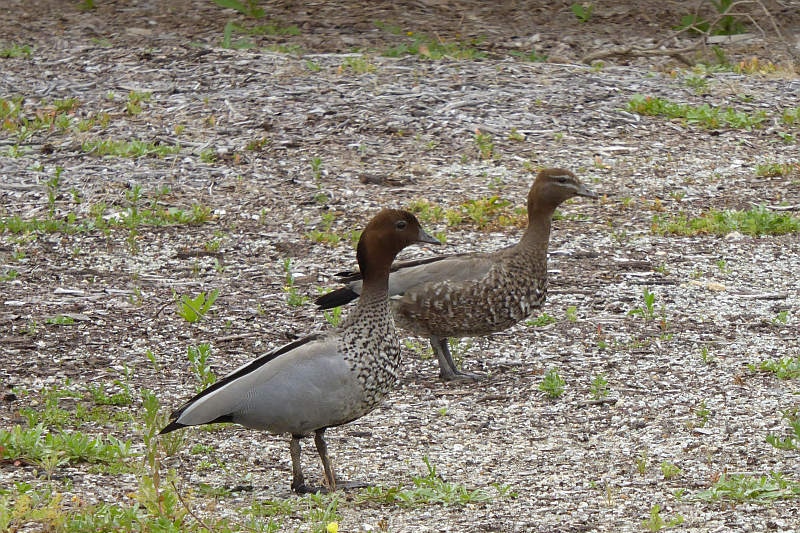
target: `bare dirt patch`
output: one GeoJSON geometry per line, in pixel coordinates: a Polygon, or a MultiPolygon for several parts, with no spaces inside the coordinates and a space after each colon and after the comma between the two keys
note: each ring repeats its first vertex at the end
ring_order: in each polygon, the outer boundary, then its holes
{"type": "MultiPolygon", "coordinates": [[[[131,7],[105,1],[88,13],[62,2],[14,2],[0,27],[0,42],[32,45],[31,55],[1,60],[0,98],[19,98],[27,123],[55,112],[57,100],[78,99],[63,128],[57,123],[26,136],[5,128],[0,139],[0,217],[89,221],[100,211],[106,222],[129,216],[137,186],[143,195],[136,207],[191,213],[193,207],[211,209],[203,224],[116,226],[105,231],[0,233],[0,274],[16,273],[0,283],[0,375],[4,387],[0,410],[4,428],[27,423],[21,412],[42,407],[40,391],[54,386],[78,392],[76,403],[92,406],[90,387],[116,392],[127,378],[134,403],[109,410],[119,418],[74,424],[84,431],[130,439],[141,452],[141,389],[155,390],[165,410],[178,405],[195,391],[186,347],[209,342],[214,372],[221,375],[268,349],[328,325],[312,305],[287,305],[285,261],[291,259],[298,295],[312,297],[355,258],[347,235],[383,206],[405,207],[422,199],[453,210],[468,200],[498,196],[521,208],[536,166],[568,167],[605,197],[599,202],[574,201],[563,207],[551,241],[551,291],[543,311],[558,319],[545,327],[526,325],[462,346],[464,368],[489,374],[480,384],[440,384],[434,362],[409,349],[399,388],[379,411],[328,434],[334,460],[342,476],[388,487],[426,473],[425,456],[447,480],[477,489],[507,484],[518,495],[464,507],[429,504],[417,509],[355,503],[350,495],[339,502],[340,531],[639,531],[655,504],[690,531],[793,531],[800,525],[797,496],[768,503],[707,503],[696,496],[725,474],[779,474],[800,483],[798,450],[781,451],[764,442],[768,434],[788,435],[784,413],[797,407],[798,382],[751,370],[747,365],[800,355],[799,236],[702,235],[683,237],[652,232],[653,218],[766,205],[796,215],[800,201],[799,127],[781,122],[781,112],[800,103],[800,83],[791,68],[798,23],[796,2],[770,4],[789,44],[762,37],[726,52],[732,62],[753,57],[781,66],[777,73],[687,72],[672,58],[623,58],[597,69],[579,62],[593,49],[660,39],[684,12],[683,2],[598,3],[592,20],[580,25],[565,2],[469,3],[463,2],[268,4],[268,17],[283,26],[298,25],[299,36],[247,36],[255,50],[219,49],[227,20],[247,21],[208,2],[164,2],[131,7]],[[765,122],[750,130],[699,126],[629,113],[626,103],[636,94],[765,113],[765,122]],[[474,45],[487,56],[474,60],[382,57],[377,51],[409,42],[409,31],[474,45]],[[175,150],[161,157],[101,157],[83,147],[96,140],[137,141],[175,150]],[[175,296],[220,289],[212,315],[194,326],[176,315],[175,296]],[[566,394],[551,401],[538,388],[543,373],[553,367],[566,379],[566,394]],[[611,393],[604,401],[592,402],[591,381],[603,373],[611,393]],[[628,313],[643,305],[644,289],[655,293],[654,318],[628,313]],[[151,93],[138,112],[129,110],[130,92],[151,93]],[[341,242],[325,245],[310,237],[314,230],[339,235],[341,242]],[[509,52],[538,52],[551,62],[529,63],[509,52]],[[491,135],[491,157],[484,157],[475,132],[491,135]],[[269,52],[266,45],[300,46],[303,53],[269,52]],[[678,465],[681,474],[666,480],[660,464],[678,465]],[[406,35],[378,29],[374,21],[399,26],[406,35]],[[784,165],[785,173],[763,176],[765,165],[784,165]],[[686,81],[693,76],[706,80],[701,91],[686,81]]],[[[182,452],[165,460],[187,494],[204,483],[220,488],[249,487],[220,499],[195,495],[193,509],[202,517],[232,516],[255,501],[290,498],[287,440],[229,427],[216,432],[189,432],[182,452]],[[199,442],[212,450],[189,452],[199,442]]],[[[103,502],[131,505],[140,481],[136,475],[99,473],[82,463],[60,467],[53,476],[67,508],[103,502]]],[[[510,244],[520,235],[517,227],[427,222],[429,230],[445,232],[450,251],[487,250],[510,244]]],[[[15,481],[46,485],[38,464],[0,463],[3,488],[15,481]]],[[[284,529],[308,526],[298,514],[283,518],[284,529]]],[[[432,249],[410,249],[405,257],[439,252],[432,249]]]]}

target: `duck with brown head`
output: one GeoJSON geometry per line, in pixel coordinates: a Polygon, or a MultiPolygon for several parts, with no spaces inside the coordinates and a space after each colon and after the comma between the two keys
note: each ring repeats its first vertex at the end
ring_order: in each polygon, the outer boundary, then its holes
{"type": "Polygon", "coordinates": [[[339,328],[326,334],[310,336],[281,347],[246,364],[191,399],[171,415],[171,421],[160,433],[167,433],[183,427],[222,422],[230,422],[276,434],[291,434],[290,448],[293,470],[292,489],[297,492],[310,492],[322,489],[306,485],[300,462],[300,439],[312,434],[323,465],[326,490],[335,490],[337,485],[324,438],[325,430],[357,419],[372,411],[395,385],[400,361],[400,348],[388,305],[388,279],[390,267],[398,252],[412,243],[440,243],[424,231],[412,213],[388,209],[382,211],[368,223],[359,241],[356,260],[364,274],[363,294],[358,304],[339,328]]]}
{"type": "MultiPolygon", "coordinates": [[[[417,335],[428,337],[439,361],[440,376],[443,380],[474,379],[480,376],[460,371],[453,362],[447,338],[485,335],[507,329],[525,318],[545,301],[547,280],[547,255],[553,215],[557,207],[567,199],[577,196],[596,198],[597,194],[587,189],[572,172],[564,169],[551,168],[540,171],[530,189],[527,200],[528,226],[520,241],[515,245],[492,252],[442,256],[393,264],[389,281],[389,292],[396,325],[417,335]]],[[[322,309],[342,305],[358,297],[362,293],[360,273],[343,275],[346,286],[318,298],[316,302],[322,309]]]]}

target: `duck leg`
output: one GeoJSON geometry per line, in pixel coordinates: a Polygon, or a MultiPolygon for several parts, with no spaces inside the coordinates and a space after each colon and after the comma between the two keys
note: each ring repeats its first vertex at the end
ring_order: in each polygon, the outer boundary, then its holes
{"type": "Polygon", "coordinates": [[[315,431],[315,444],[323,466],[325,479],[325,484],[328,490],[332,492],[336,490],[336,482],[334,473],[331,466],[327,448],[327,444],[324,439],[325,428],[315,431]]]}
{"type": "Polygon", "coordinates": [[[316,492],[313,488],[306,485],[304,479],[301,462],[301,449],[300,440],[303,436],[293,435],[290,444],[290,453],[292,461],[292,470],[293,476],[291,485],[291,489],[298,494],[316,492]]]}
{"type": "Polygon", "coordinates": [[[328,453],[326,441],[324,439],[325,428],[315,431],[315,444],[319,455],[323,465],[326,487],[320,488],[320,492],[334,492],[337,488],[344,490],[362,488],[369,486],[367,483],[355,481],[346,482],[346,481],[337,482],[335,476],[328,453]]]}
{"type": "Polygon", "coordinates": [[[324,429],[315,431],[315,445],[322,461],[325,474],[325,486],[317,487],[305,483],[304,475],[302,471],[301,458],[301,449],[300,440],[304,437],[301,435],[293,435],[290,444],[290,453],[292,461],[292,467],[293,477],[291,487],[293,491],[299,494],[318,493],[326,493],[334,491],[336,487],[336,483],[327,450],[327,446],[324,437],[324,429]]]}
{"type": "Polygon", "coordinates": [[[440,378],[444,381],[462,381],[483,379],[481,378],[485,377],[480,374],[465,372],[458,370],[452,358],[449,348],[448,337],[441,338],[437,336],[429,336],[430,343],[438,359],[440,371],[440,378]]]}

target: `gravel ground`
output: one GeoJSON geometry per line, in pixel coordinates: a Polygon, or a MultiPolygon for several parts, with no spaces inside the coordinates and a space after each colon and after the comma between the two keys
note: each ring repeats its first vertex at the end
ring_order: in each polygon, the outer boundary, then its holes
{"type": "MultiPolygon", "coordinates": [[[[775,449],[764,438],[790,434],[783,413],[800,407],[798,382],[749,369],[765,360],[800,356],[800,240],[798,236],[664,235],[652,232],[653,216],[698,215],[708,209],[747,209],[760,204],[797,216],[800,209],[800,160],[797,141],[784,142],[778,133],[800,137],[800,129],[779,123],[780,110],[800,103],[800,80],[785,67],[769,75],[707,74],[703,92],[686,85],[691,74],[667,63],[585,66],[572,57],[557,63],[527,63],[501,54],[472,62],[367,56],[368,72],[356,71],[353,53],[334,50],[299,55],[189,45],[180,30],[197,23],[197,39],[219,39],[224,20],[213,6],[201,8],[173,32],[160,30],[163,19],[136,11],[126,31],[100,14],[50,13],[19,38],[35,46],[30,57],[1,59],[0,98],[22,97],[26,117],[53,111],[56,99],[78,98],[67,131],[54,127],[23,139],[0,133],[0,217],[90,217],[100,202],[108,219],[124,214],[135,186],[167,208],[209,207],[213,214],[206,224],[26,236],[0,232],[0,272],[18,271],[18,278],[0,282],[0,376],[4,389],[0,418],[3,428],[25,423],[19,410],[37,405],[37,390],[55,385],[81,392],[112,385],[129,368],[135,402],[120,409],[142,419],[138,390],[155,390],[166,411],[192,396],[196,382],[186,357],[187,346],[209,342],[217,375],[298,336],[329,327],[314,305],[288,306],[283,261],[291,259],[298,295],[312,297],[335,284],[332,274],[354,266],[354,254],[348,238],[332,245],[315,242],[307,234],[326,225],[340,236],[360,227],[380,208],[424,200],[448,208],[496,195],[521,208],[537,166],[569,167],[602,196],[597,203],[578,198],[562,207],[551,238],[550,294],[543,310],[557,321],[541,328],[526,323],[490,337],[463,341],[458,352],[465,369],[488,374],[478,383],[442,384],[435,361],[408,347],[399,387],[376,412],[327,434],[339,476],[389,487],[427,473],[426,456],[445,480],[496,495],[487,503],[406,507],[357,503],[355,494],[341,496],[339,531],[638,531],[657,504],[665,520],[681,515],[685,531],[800,531],[798,496],[769,502],[706,502],[696,497],[724,475],[779,473],[799,484],[800,452],[775,449]],[[625,111],[634,94],[766,112],[768,119],[757,129],[707,129],[625,111]],[[96,139],[139,140],[180,149],[164,157],[100,157],[81,148],[96,139]],[[209,318],[193,326],[175,314],[175,295],[215,290],[220,294],[209,318]],[[555,368],[567,383],[563,396],[550,400],[538,389],[545,372],[555,368]],[[152,93],[137,115],[125,111],[131,90],[152,93]],[[599,373],[608,379],[609,396],[594,402],[589,387],[599,373]],[[644,290],[655,294],[653,320],[628,312],[643,305],[644,290]],[[481,158],[474,132],[492,135],[493,158],[481,158]],[[785,164],[782,176],[762,177],[756,170],[767,164],[785,164]],[[59,173],[60,179],[51,207],[46,183],[59,173]],[[666,480],[661,463],[678,465],[681,474],[666,480]],[[74,124],[94,116],[99,125],[82,132],[74,124]],[[52,35],[35,34],[49,18],[56,22],[52,35]],[[49,324],[49,317],[73,316],[72,325],[49,324]],[[517,496],[499,496],[494,485],[507,485],[517,496]]],[[[254,501],[291,498],[288,440],[232,427],[216,431],[188,431],[182,451],[163,459],[163,469],[175,468],[180,489],[247,486],[220,500],[195,494],[193,511],[202,517],[232,516],[254,501]],[[194,444],[209,444],[211,452],[190,453],[194,444]]],[[[60,467],[56,476],[66,506],[102,502],[132,504],[139,476],[103,474],[79,464],[60,467]]],[[[446,232],[447,252],[494,249],[514,242],[522,231],[515,226],[433,223],[426,229],[446,232]]],[[[5,460],[0,465],[3,488],[16,481],[45,485],[35,465],[5,460]]],[[[138,425],[81,426],[89,434],[109,433],[143,447],[138,425]]],[[[33,17],[21,7],[0,35],[5,43],[33,17]]],[[[316,458],[310,441],[303,448],[307,474],[318,475],[316,458]]],[[[440,249],[411,247],[403,258],[439,253],[440,249]]],[[[282,529],[306,528],[303,517],[286,517],[282,529]]]]}

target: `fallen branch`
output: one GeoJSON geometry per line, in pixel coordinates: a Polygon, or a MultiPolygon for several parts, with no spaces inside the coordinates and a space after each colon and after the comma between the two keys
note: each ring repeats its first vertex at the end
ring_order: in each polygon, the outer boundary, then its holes
{"type": "Polygon", "coordinates": [[[634,46],[624,46],[601,50],[586,55],[580,60],[584,63],[590,64],[594,61],[608,57],[621,56],[639,57],[662,56],[670,56],[688,66],[693,66],[694,63],[682,55],[700,48],[703,44],[703,40],[699,39],[694,45],[678,49],[670,49],[638,48],[634,46]]]}

